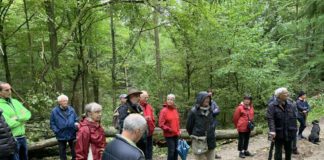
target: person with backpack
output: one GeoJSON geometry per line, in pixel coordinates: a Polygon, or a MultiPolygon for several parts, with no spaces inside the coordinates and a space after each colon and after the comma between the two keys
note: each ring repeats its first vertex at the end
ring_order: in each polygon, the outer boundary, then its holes
{"type": "Polygon", "coordinates": [[[13,157],[16,147],[16,142],[12,134],[11,130],[5,120],[2,114],[3,112],[1,108],[0,111],[0,156],[1,160],[11,160],[13,157]]]}
{"type": "Polygon", "coordinates": [[[106,140],[104,130],[100,123],[102,114],[102,107],[101,105],[94,102],[90,103],[85,106],[85,117],[81,120],[77,134],[75,150],[76,154],[76,160],[101,160],[102,158],[102,154],[106,145],[106,140]]]}
{"type": "Polygon", "coordinates": [[[186,127],[186,129],[192,140],[192,151],[194,154],[196,160],[205,159],[210,160],[214,160],[215,158],[215,152],[216,144],[215,133],[216,125],[212,122],[214,122],[213,112],[211,106],[210,107],[211,98],[208,94],[207,92],[199,92],[198,96],[197,94],[196,102],[190,111],[188,117],[186,127]]]}
{"type": "Polygon", "coordinates": [[[251,125],[253,125],[254,117],[254,108],[252,102],[252,97],[250,96],[244,96],[243,100],[244,101],[239,104],[235,110],[233,117],[233,121],[234,125],[237,130],[239,135],[238,142],[238,146],[239,156],[240,158],[244,158],[247,156],[252,156],[252,155],[248,150],[249,140],[250,134],[254,126],[251,125]]]}
{"type": "Polygon", "coordinates": [[[149,95],[147,92],[148,91],[142,91],[142,93],[140,96],[140,104],[143,110],[144,118],[146,119],[148,128],[148,133],[146,139],[145,147],[141,147],[141,148],[145,148],[144,155],[145,153],[146,160],[152,160],[153,144],[153,134],[155,127],[155,123],[154,112],[152,106],[148,103],[149,95]]]}
{"type": "Polygon", "coordinates": [[[51,129],[54,133],[58,142],[59,146],[59,148],[60,160],[67,160],[66,152],[66,148],[67,144],[68,143],[71,150],[72,160],[75,160],[75,146],[74,141],[76,138],[76,134],[79,123],[78,122],[78,117],[75,111],[72,106],[68,105],[68,97],[65,95],[59,95],[57,99],[58,105],[56,105],[53,109],[51,113],[50,120],[50,127],[51,129]]]}
{"type": "Polygon", "coordinates": [[[127,100],[127,94],[122,94],[119,96],[120,104],[114,111],[113,114],[113,120],[112,122],[115,129],[120,130],[119,118],[119,114],[118,110],[121,106],[125,104],[127,100]]]}

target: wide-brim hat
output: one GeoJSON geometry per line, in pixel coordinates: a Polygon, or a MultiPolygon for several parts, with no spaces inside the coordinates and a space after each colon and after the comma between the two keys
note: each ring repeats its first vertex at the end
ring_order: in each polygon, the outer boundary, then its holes
{"type": "Polygon", "coordinates": [[[133,88],[130,88],[128,91],[127,98],[131,95],[139,95],[143,93],[137,89],[133,88]]]}

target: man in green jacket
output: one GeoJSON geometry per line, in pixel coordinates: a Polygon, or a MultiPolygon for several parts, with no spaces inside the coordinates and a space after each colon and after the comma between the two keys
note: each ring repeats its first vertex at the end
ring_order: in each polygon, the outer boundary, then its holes
{"type": "Polygon", "coordinates": [[[14,160],[27,160],[28,158],[28,154],[27,143],[25,135],[25,122],[29,120],[31,118],[31,114],[30,111],[25,108],[22,103],[15,99],[11,98],[11,87],[9,83],[3,82],[0,81],[0,107],[3,111],[3,116],[11,129],[13,135],[17,141],[17,149],[14,154],[14,160]]]}

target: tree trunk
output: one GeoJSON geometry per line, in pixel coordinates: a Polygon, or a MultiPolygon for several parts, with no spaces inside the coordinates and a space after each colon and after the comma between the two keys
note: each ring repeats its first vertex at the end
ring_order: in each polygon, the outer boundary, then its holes
{"type": "MultiPolygon", "coordinates": [[[[157,82],[157,87],[160,88],[161,86],[162,75],[161,70],[161,63],[160,46],[159,28],[155,26],[154,30],[155,49],[156,53],[155,55],[156,59],[156,64],[157,82]]],[[[153,18],[154,22],[154,25],[157,26],[159,26],[159,20],[158,16],[160,7],[158,3],[154,12],[153,18]]],[[[158,95],[159,101],[162,105],[163,101],[163,94],[162,90],[158,90],[158,95]]]]}
{"type": "Polygon", "coordinates": [[[7,50],[7,45],[5,35],[4,37],[4,32],[3,25],[0,25],[1,43],[1,47],[0,45],[1,49],[0,47],[2,53],[1,53],[3,58],[1,59],[3,59],[3,63],[5,71],[5,75],[7,83],[8,83],[12,84],[11,77],[11,76],[8,59],[7,50]]]}
{"type": "Polygon", "coordinates": [[[49,35],[50,47],[51,51],[51,55],[53,59],[52,64],[52,68],[55,74],[55,80],[56,91],[61,92],[62,92],[62,82],[60,76],[56,73],[55,72],[55,70],[59,68],[59,58],[57,54],[57,44],[58,44],[56,28],[55,22],[54,5],[53,0],[45,0],[44,2],[46,13],[48,17],[47,19],[47,23],[49,35]]]}
{"type": "Polygon", "coordinates": [[[27,33],[28,44],[28,48],[27,53],[28,53],[30,57],[29,56],[30,60],[30,66],[31,76],[32,78],[30,79],[34,79],[36,77],[35,75],[34,58],[34,54],[32,50],[32,42],[30,30],[28,14],[27,8],[27,4],[26,0],[23,0],[24,6],[24,11],[26,23],[27,33]]]}
{"type": "Polygon", "coordinates": [[[110,8],[110,25],[111,31],[112,49],[112,67],[111,71],[112,81],[112,96],[113,106],[116,106],[116,65],[117,61],[116,56],[117,53],[116,48],[115,36],[114,19],[114,4],[111,4],[110,8]]]}
{"type": "MultiPolygon", "coordinates": [[[[56,138],[54,138],[56,137],[44,140],[30,144],[28,148],[29,151],[42,149],[47,147],[51,147],[56,145],[58,144],[56,138]]],[[[238,137],[238,133],[236,129],[231,129],[227,130],[217,130],[215,131],[216,137],[217,140],[226,139],[235,139],[238,137]]],[[[159,128],[155,128],[154,134],[153,136],[153,140],[155,144],[163,143],[165,140],[164,136],[163,138],[163,133],[161,129],[159,128]]],[[[109,127],[105,132],[105,136],[108,137],[115,137],[115,136],[118,132],[117,130],[112,127],[109,127]]],[[[181,138],[185,139],[190,140],[190,137],[185,129],[181,129],[181,138]]],[[[254,136],[258,134],[262,134],[262,130],[255,130],[251,132],[251,136],[254,136]]]]}

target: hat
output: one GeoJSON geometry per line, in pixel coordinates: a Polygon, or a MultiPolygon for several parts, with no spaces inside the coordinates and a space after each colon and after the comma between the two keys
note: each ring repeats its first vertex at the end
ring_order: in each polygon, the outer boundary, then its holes
{"type": "Polygon", "coordinates": [[[304,91],[300,91],[298,95],[298,98],[306,94],[304,91]]]}
{"type": "Polygon", "coordinates": [[[135,95],[142,94],[142,92],[134,88],[130,88],[128,91],[127,97],[129,97],[131,95],[135,95]]]}
{"type": "Polygon", "coordinates": [[[245,95],[243,99],[248,99],[252,101],[252,96],[248,95],[245,95]]]}
{"type": "Polygon", "coordinates": [[[121,99],[122,98],[126,98],[127,96],[127,94],[122,94],[118,97],[121,99]]]}

